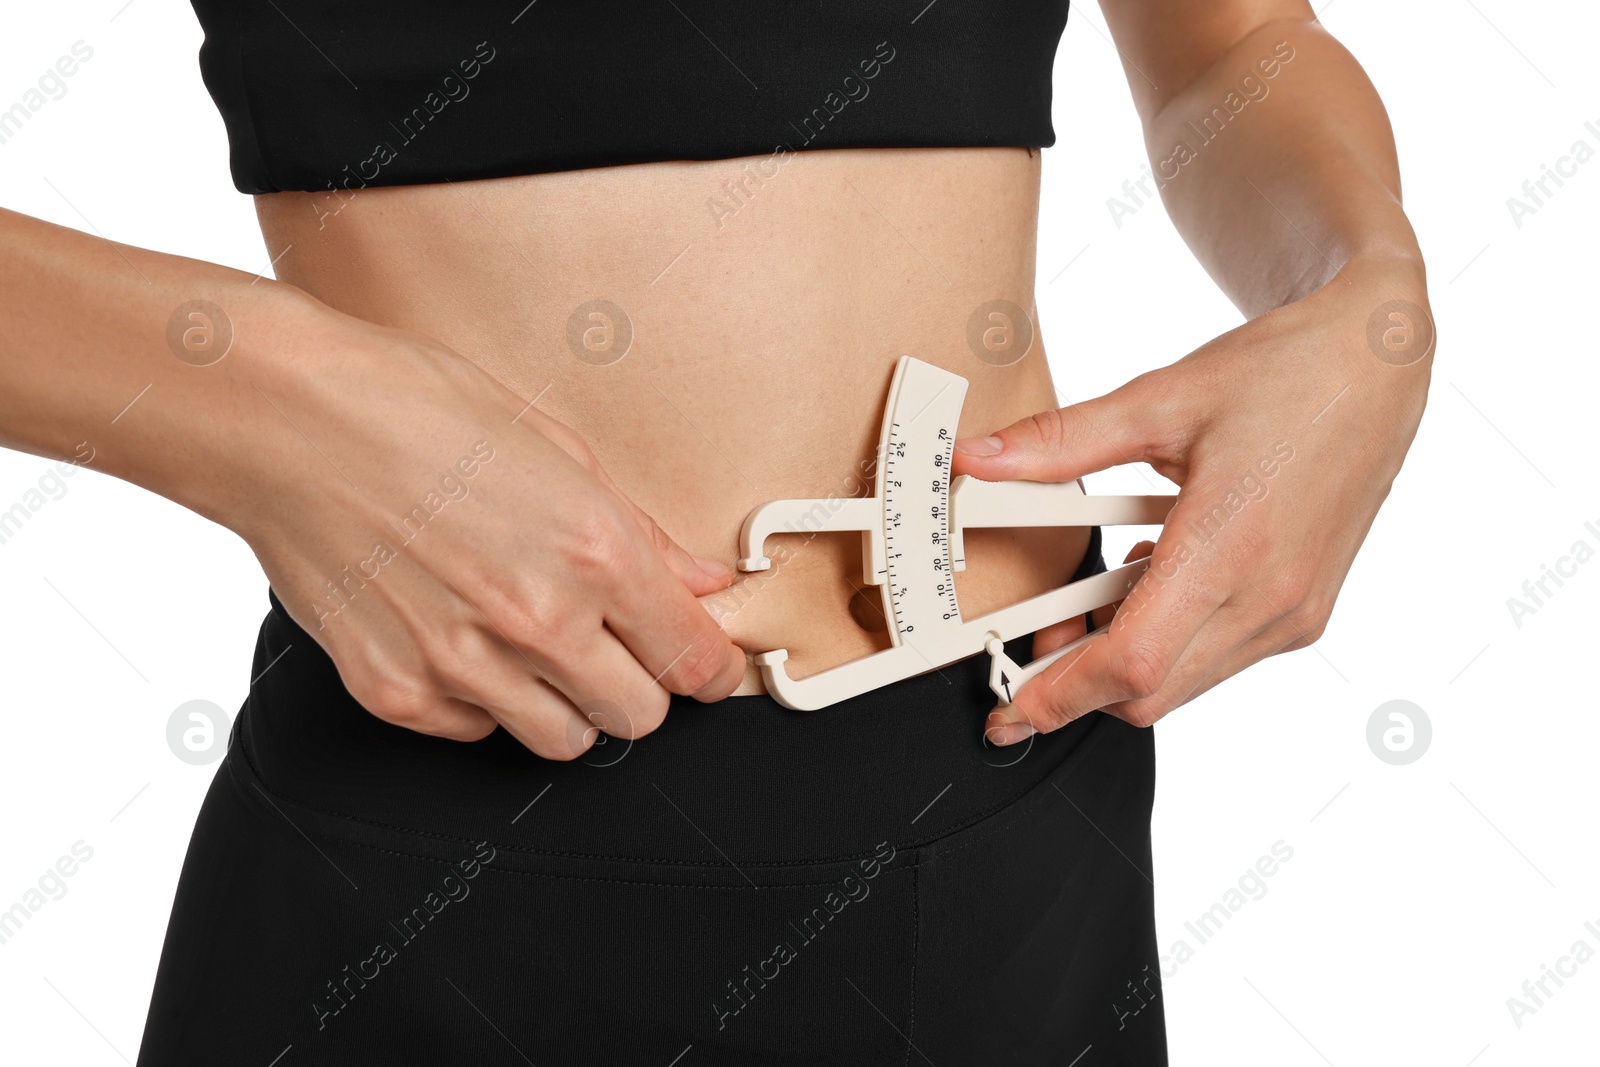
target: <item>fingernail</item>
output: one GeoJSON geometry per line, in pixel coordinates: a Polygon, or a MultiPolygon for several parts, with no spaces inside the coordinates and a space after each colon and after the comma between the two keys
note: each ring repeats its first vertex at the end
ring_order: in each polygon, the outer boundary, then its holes
{"type": "Polygon", "coordinates": [[[701,570],[710,577],[717,580],[723,580],[727,578],[730,572],[725,566],[713,560],[693,555],[692,557],[701,570]]]}
{"type": "Polygon", "coordinates": [[[984,734],[991,744],[998,746],[1006,746],[1025,740],[1036,732],[1033,726],[1025,722],[1006,722],[997,718],[991,718],[984,734]]]}
{"type": "Polygon", "coordinates": [[[979,457],[987,457],[997,455],[1003,450],[1004,442],[998,436],[979,438],[958,439],[954,445],[955,451],[968,455],[979,457]]]}

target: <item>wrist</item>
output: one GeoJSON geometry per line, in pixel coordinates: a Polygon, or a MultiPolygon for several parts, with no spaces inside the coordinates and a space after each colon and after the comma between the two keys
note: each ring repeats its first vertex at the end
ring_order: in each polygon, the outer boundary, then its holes
{"type": "Polygon", "coordinates": [[[327,323],[338,314],[295,286],[237,274],[199,287],[190,300],[170,295],[163,305],[143,314],[140,332],[149,388],[108,437],[105,469],[221,524],[249,540],[254,518],[272,505],[285,482],[301,464],[288,461],[307,446],[300,433],[282,414],[283,397],[302,393],[319,357],[328,358],[330,345],[314,339],[331,336],[327,323]]]}

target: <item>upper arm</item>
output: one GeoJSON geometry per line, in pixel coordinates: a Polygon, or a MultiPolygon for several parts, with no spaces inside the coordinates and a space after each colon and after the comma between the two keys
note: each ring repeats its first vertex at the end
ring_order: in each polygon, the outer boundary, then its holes
{"type": "Polygon", "coordinates": [[[1147,124],[1165,104],[1206,71],[1222,55],[1250,33],[1271,22],[1286,19],[1311,22],[1316,16],[1307,0],[1099,0],[1110,33],[1123,61],[1136,107],[1147,124]]]}

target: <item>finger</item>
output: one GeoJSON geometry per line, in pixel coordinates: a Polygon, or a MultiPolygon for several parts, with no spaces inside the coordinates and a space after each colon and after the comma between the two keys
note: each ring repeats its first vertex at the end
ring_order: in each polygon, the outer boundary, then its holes
{"type": "Polygon", "coordinates": [[[1221,672],[1226,664],[1238,662],[1235,672],[1256,661],[1241,659],[1242,650],[1258,648],[1264,625],[1257,611],[1234,599],[1223,605],[1207,620],[1203,629],[1184,650],[1159,688],[1145,697],[1108,703],[1098,709],[1136,725],[1150,725],[1194,697],[1202,687],[1219,683],[1229,675],[1221,672]]]}
{"type": "MultiPolygon", "coordinates": [[[[1196,640],[1185,652],[1162,691],[1149,698],[1160,708],[1130,709],[1137,719],[1154,712],[1159,717],[1193,699],[1248,667],[1274,655],[1309,646],[1316,636],[1302,630],[1251,583],[1250,589],[1230,600],[1219,612],[1219,616],[1229,616],[1239,621],[1232,629],[1236,638],[1231,644],[1223,633],[1225,627],[1208,627],[1207,636],[1196,640]]],[[[1122,718],[1130,708],[1122,705],[1105,709],[1122,718]]]]}
{"type": "Polygon", "coordinates": [[[735,579],[733,572],[720,562],[691,554],[680,546],[646,513],[631,501],[623,497],[623,501],[646,536],[654,545],[671,572],[683,583],[693,596],[704,596],[727,588],[735,579]]]}
{"type": "Polygon", "coordinates": [[[496,719],[481,706],[446,697],[437,706],[427,717],[404,723],[407,728],[419,733],[462,741],[478,741],[492,733],[498,724],[496,719]]]}
{"type": "Polygon", "coordinates": [[[716,701],[728,696],[745,676],[746,658],[702,605],[651,549],[641,549],[636,555],[629,578],[618,583],[606,611],[605,624],[650,676],[670,693],[690,695],[701,701],[716,701]]]}
{"type": "Polygon", "coordinates": [[[598,462],[587,442],[582,436],[570,427],[530,404],[523,407],[516,421],[555,444],[585,468],[594,471],[600,471],[598,462]]]}
{"type": "Polygon", "coordinates": [[[583,637],[580,655],[554,655],[527,650],[539,673],[576,708],[579,714],[607,735],[631,741],[654,731],[664,720],[670,704],[670,693],[647,673],[638,660],[610,631],[602,628],[583,637]]]}
{"type": "Polygon", "coordinates": [[[542,415],[538,428],[613,493],[658,551],[670,570],[698,597],[727,587],[733,579],[733,572],[721,563],[687,552],[655,520],[618,488],[584,439],[571,428],[542,415]]]}
{"type": "MultiPolygon", "coordinates": [[[[493,633],[478,631],[487,647],[440,660],[434,669],[449,694],[490,709],[501,722],[524,719],[528,714],[552,712],[555,706],[546,696],[551,689],[564,698],[568,709],[605,734],[631,740],[653,731],[664,720],[671,696],[646,673],[639,662],[596,617],[564,628],[558,640],[516,641],[490,622],[493,633]],[[539,684],[528,690],[528,678],[539,684]],[[539,699],[526,701],[529,692],[539,699]]],[[[572,731],[570,721],[560,733],[572,743],[588,730],[572,731]]],[[[524,723],[519,732],[528,736],[538,731],[524,723]]],[[[595,741],[591,735],[579,752],[595,741]]]]}
{"type": "Polygon", "coordinates": [[[469,677],[453,674],[447,668],[441,672],[441,688],[449,705],[465,709],[473,709],[490,718],[537,755],[554,760],[573,760],[593,745],[598,729],[561,693],[533,673],[526,661],[507,650],[504,655],[496,655],[469,677]]]}
{"type": "Polygon", "coordinates": [[[1034,633],[1032,648],[1033,659],[1037,660],[1083,636],[1089,628],[1083,615],[1075,615],[1058,623],[1042,628],[1034,633]]]}
{"type": "Polygon", "coordinates": [[[463,741],[479,740],[493,732],[496,720],[477,704],[451,699],[428,681],[382,660],[354,656],[328,648],[341,682],[352,698],[370,714],[383,721],[418,733],[463,741]]]}
{"type": "MultiPolygon", "coordinates": [[[[1095,627],[1109,625],[1128,598],[1124,597],[1105,606],[1094,608],[1091,614],[1095,627]]],[[[1130,548],[1123,561],[1124,565],[1139,559],[1145,559],[1152,556],[1157,544],[1149,540],[1142,540],[1130,548]]]]}
{"type": "MultiPolygon", "coordinates": [[[[1089,640],[1082,648],[1064,656],[1022,687],[1013,703],[990,714],[989,727],[1001,728],[999,735],[1015,741],[1027,733],[1002,729],[1010,724],[1023,723],[1042,733],[1052,730],[1106,704],[1140,700],[1158,692],[1187,647],[1227,597],[1227,589],[1208,587],[1207,572],[1215,570],[1214,552],[1199,557],[1188,552],[1174,534],[1164,533],[1151,556],[1151,563],[1122,604],[1108,631],[1089,640]]],[[[1168,530],[1184,528],[1181,514],[1168,530]]]]}
{"type": "Polygon", "coordinates": [[[1286,640],[1280,644],[1263,633],[1255,636],[1234,650],[1180,696],[1175,697],[1172,705],[1174,709],[1193,701],[1206,692],[1249,667],[1286,649],[1291,642],[1286,640]]]}
{"type": "Polygon", "coordinates": [[[734,578],[729,568],[719,562],[694,555],[683,549],[642,509],[620,490],[581,435],[556,420],[536,411],[527,411],[525,421],[553,442],[615,495],[648,539],[654,544],[671,571],[698,597],[726,587],[734,578]]]}
{"type": "Polygon", "coordinates": [[[1146,558],[1152,554],[1156,546],[1154,541],[1146,539],[1138,542],[1130,548],[1124,559],[1123,564],[1130,563],[1137,559],[1146,558]]]}
{"type": "Polygon", "coordinates": [[[1293,634],[1286,635],[1269,630],[1257,635],[1236,649],[1209,674],[1203,678],[1180,699],[1175,706],[1181,706],[1194,700],[1206,692],[1249,667],[1267,658],[1302,647],[1293,634]]]}
{"type": "Polygon", "coordinates": [[[581,437],[563,425],[535,412],[537,428],[612,491],[640,532],[639,544],[630,539],[610,599],[605,623],[653,679],[672,693],[682,693],[703,701],[719,700],[729,695],[745,675],[745,657],[695,599],[697,592],[709,593],[728,586],[732,574],[716,579],[717,564],[704,568],[678,546],[616,486],[581,437]]]}
{"type": "Polygon", "coordinates": [[[578,711],[561,693],[542,680],[523,674],[517,682],[512,682],[505,691],[504,703],[491,709],[504,729],[530,750],[547,759],[570,762],[587,752],[596,742],[601,731],[578,711]]]}
{"type": "MultiPolygon", "coordinates": [[[[1270,628],[1255,634],[1218,657],[1215,651],[1194,658],[1194,663],[1207,665],[1204,669],[1175,669],[1173,681],[1158,698],[1165,709],[1155,714],[1157,718],[1196,699],[1211,689],[1264,659],[1296,647],[1295,637],[1270,628]]],[[[1108,705],[1102,710],[1126,721],[1141,723],[1147,721],[1148,712],[1131,711],[1124,705],[1108,705]]]]}
{"type": "Polygon", "coordinates": [[[1055,482],[1068,481],[1096,471],[1145,459],[1156,432],[1151,407],[1134,380],[1109,394],[1060,409],[1050,409],[1022,419],[988,437],[958,439],[954,446],[952,474],[969,474],[984,480],[1020,479],[1055,482]]]}
{"type": "MultiPolygon", "coordinates": [[[[1092,625],[1080,614],[1035,632],[1032,653],[1035,660],[1080,638],[1090,629],[1104,625],[1111,621],[1123,601],[1119,600],[1094,608],[1089,614],[1092,619],[1092,625]]],[[[1125,557],[1124,564],[1149,556],[1155,547],[1154,541],[1144,540],[1134,544],[1125,557]]]]}

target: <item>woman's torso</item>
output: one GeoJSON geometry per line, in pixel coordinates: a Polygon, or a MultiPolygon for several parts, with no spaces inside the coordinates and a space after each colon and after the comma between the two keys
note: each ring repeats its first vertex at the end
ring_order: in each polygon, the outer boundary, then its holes
{"type": "MultiPolygon", "coordinates": [[[[1039,179],[1039,153],[1021,148],[812,150],[714,162],[653,163],[480,181],[257,197],[259,219],[280,278],[357,317],[424,333],[447,344],[585,438],[618,486],[689,551],[733,565],[741,522],[751,509],[771,499],[869,494],[881,412],[896,359],[908,353],[969,379],[959,435],[982,435],[1058,403],[1035,322],[989,333],[989,350],[969,343],[969,323],[980,306],[999,299],[1032,311],[1039,179]]],[[[752,650],[787,647],[796,677],[886,647],[874,586],[861,598],[859,535],[826,534],[788,544],[784,566],[708,605],[738,642],[752,650]]],[[[1087,529],[969,532],[966,571],[956,578],[962,612],[969,618],[1061,584],[1077,569],[1088,540],[1087,529]]],[[[737,693],[761,691],[754,668],[737,693]]]]}

